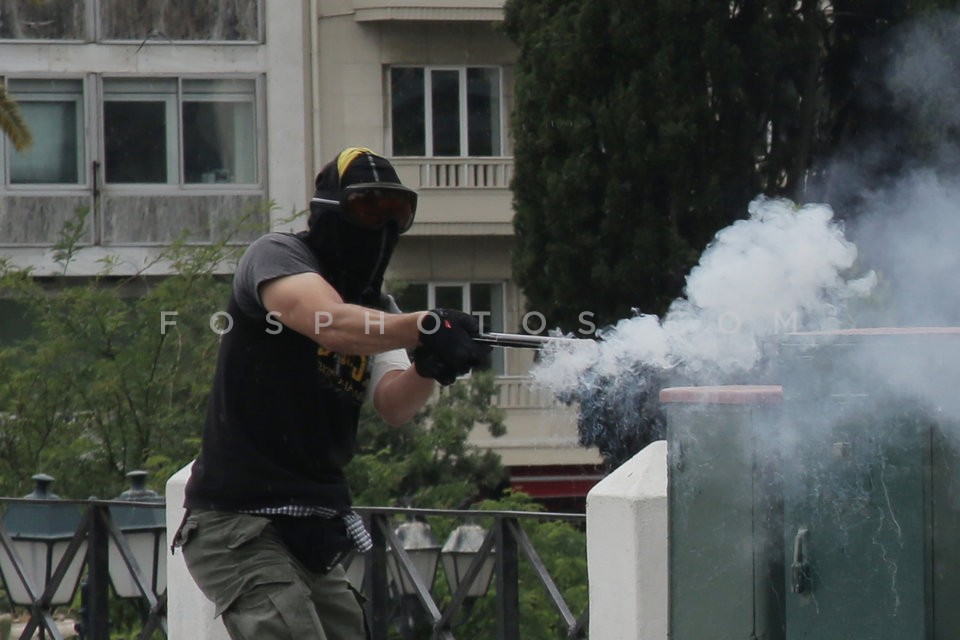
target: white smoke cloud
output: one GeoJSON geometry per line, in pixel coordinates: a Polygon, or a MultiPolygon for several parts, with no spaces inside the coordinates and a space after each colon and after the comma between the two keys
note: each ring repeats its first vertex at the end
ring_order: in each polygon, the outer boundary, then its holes
{"type": "MultiPolygon", "coordinates": [[[[586,444],[604,439],[602,432],[628,430],[651,420],[646,408],[655,403],[657,385],[678,380],[680,384],[781,383],[785,372],[765,368],[771,358],[781,365],[796,354],[785,347],[785,334],[862,327],[960,327],[960,83],[960,16],[941,14],[899,31],[886,86],[905,123],[905,130],[885,132],[881,139],[864,141],[860,148],[843,150],[823,177],[830,201],[842,206],[847,228],[835,219],[830,204],[799,205],[760,197],[749,205],[749,217],[720,231],[687,278],[684,293],[661,319],[647,314],[625,319],[582,348],[557,347],[545,352],[533,374],[535,382],[563,398],[581,401],[581,438],[586,444]],[[921,157],[900,157],[912,144],[921,157]],[[890,175],[890,167],[903,166],[900,175],[890,175]]],[[[869,396],[876,401],[897,397],[920,400],[924,407],[960,425],[960,397],[954,389],[960,377],[960,330],[921,332],[881,331],[842,336],[841,343],[821,350],[832,368],[826,373],[809,368],[809,380],[792,379],[822,400],[847,393],[869,396]]],[[[808,339],[809,346],[825,346],[827,336],[808,339]]],[[[960,426],[950,432],[960,449],[960,426]]],[[[807,431],[798,438],[817,437],[807,431]]]]}
{"type": "MultiPolygon", "coordinates": [[[[532,374],[538,383],[559,393],[574,389],[587,371],[610,377],[623,374],[638,364],[674,373],[697,384],[713,384],[740,372],[748,375],[764,355],[764,346],[783,333],[871,326],[946,326],[960,323],[960,138],[960,16],[940,13],[899,30],[893,46],[898,47],[885,86],[928,155],[922,166],[914,160],[901,176],[885,176],[882,187],[866,181],[864,167],[874,164],[877,155],[897,153],[902,136],[891,136],[891,149],[878,140],[830,167],[828,182],[838,202],[857,202],[857,209],[842,212],[854,221],[847,231],[835,220],[830,204],[796,205],[789,201],[758,198],[749,205],[749,217],[720,231],[687,278],[683,297],[676,300],[662,319],[647,314],[619,321],[594,347],[546,354],[532,374]]],[[[888,370],[892,383],[922,385],[927,377],[892,361],[877,367],[888,370]]]]}
{"type": "Polygon", "coordinates": [[[893,187],[870,194],[866,212],[850,231],[865,257],[876,269],[883,285],[885,300],[873,319],[876,324],[939,325],[956,323],[960,309],[960,287],[956,286],[960,263],[960,182],[930,169],[914,172],[898,181],[893,187]]]}
{"type": "Polygon", "coordinates": [[[686,279],[685,296],[675,301],[662,319],[647,314],[620,321],[592,348],[558,350],[547,355],[533,373],[535,381],[560,394],[571,389],[586,370],[613,377],[636,363],[678,373],[683,377],[707,383],[732,373],[748,371],[761,359],[763,343],[776,334],[795,331],[832,329],[848,324],[847,302],[868,296],[876,281],[874,273],[848,277],[857,259],[857,248],[845,238],[828,205],[798,206],[789,201],[760,198],[751,203],[748,217],[720,231],[686,279]]]}

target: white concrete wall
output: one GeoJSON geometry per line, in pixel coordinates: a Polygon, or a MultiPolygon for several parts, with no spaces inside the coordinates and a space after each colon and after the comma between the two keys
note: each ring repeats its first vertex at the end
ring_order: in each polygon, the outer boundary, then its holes
{"type": "MultiPolygon", "coordinates": [[[[168,640],[230,640],[219,617],[214,619],[214,605],[200,591],[194,582],[185,565],[182,554],[178,551],[173,555],[167,555],[168,596],[167,608],[168,614],[168,640]]],[[[185,486],[190,474],[191,462],[171,477],[166,484],[166,505],[167,539],[171,542],[184,515],[183,503],[185,486]]]]}
{"type": "Polygon", "coordinates": [[[267,101],[265,118],[268,197],[275,202],[276,208],[271,214],[273,229],[298,231],[306,227],[305,217],[289,224],[279,224],[294,213],[305,210],[313,191],[313,179],[316,172],[312,115],[313,72],[310,58],[311,44],[310,0],[285,1],[281,2],[265,2],[265,46],[262,51],[263,67],[266,71],[266,91],[267,101]]]}
{"type": "Polygon", "coordinates": [[[634,640],[666,640],[668,636],[668,588],[667,441],[655,441],[597,484],[587,496],[587,541],[590,613],[590,637],[597,640],[629,639],[634,640]]]}

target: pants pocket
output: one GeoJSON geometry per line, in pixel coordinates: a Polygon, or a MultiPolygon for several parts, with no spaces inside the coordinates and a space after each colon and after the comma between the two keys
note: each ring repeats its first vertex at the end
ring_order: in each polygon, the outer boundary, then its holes
{"type": "Polygon", "coordinates": [[[267,638],[274,640],[301,640],[305,638],[323,639],[327,637],[308,594],[301,584],[293,582],[259,584],[235,600],[223,613],[223,621],[233,640],[260,640],[267,638]]]}
{"type": "Polygon", "coordinates": [[[228,549],[235,550],[259,538],[270,521],[269,519],[257,516],[242,514],[234,517],[233,523],[229,530],[225,532],[224,539],[224,544],[228,549]]]}
{"type": "Polygon", "coordinates": [[[242,595],[260,585],[293,582],[293,574],[286,568],[279,544],[263,536],[268,519],[242,514],[211,512],[192,513],[186,526],[193,524],[189,539],[182,548],[183,557],[194,580],[205,596],[215,604],[217,616],[223,613],[242,595]]]}

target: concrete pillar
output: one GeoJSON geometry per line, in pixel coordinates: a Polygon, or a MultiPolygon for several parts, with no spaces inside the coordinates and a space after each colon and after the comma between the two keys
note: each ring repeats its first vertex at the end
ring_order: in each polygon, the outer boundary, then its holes
{"type": "Polygon", "coordinates": [[[590,612],[590,638],[627,638],[634,640],[666,640],[668,636],[668,526],[667,503],[667,441],[656,441],[649,445],[597,484],[587,495],[587,542],[590,612]]]}
{"type": "MultiPolygon", "coordinates": [[[[221,620],[214,617],[215,606],[201,593],[189,573],[179,550],[173,555],[167,554],[168,601],[167,606],[168,640],[230,640],[221,620]]],[[[182,520],[184,512],[183,505],[185,485],[190,475],[191,462],[171,477],[166,484],[166,509],[167,539],[171,542],[182,520]]]]}

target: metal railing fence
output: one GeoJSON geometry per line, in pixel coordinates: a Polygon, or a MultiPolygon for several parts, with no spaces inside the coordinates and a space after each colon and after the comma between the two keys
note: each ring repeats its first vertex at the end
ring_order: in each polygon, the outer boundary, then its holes
{"type": "MultiPolygon", "coordinates": [[[[587,638],[588,611],[573,612],[526,530],[536,522],[565,522],[581,530],[585,524],[585,515],[533,512],[357,507],[371,533],[375,548],[363,557],[366,566],[363,581],[372,640],[386,640],[395,630],[398,597],[397,571],[413,584],[415,593],[401,599],[415,608],[414,614],[424,621],[432,639],[455,640],[456,618],[471,606],[470,585],[477,579],[485,562],[494,559],[493,596],[496,603],[495,637],[499,640],[517,640],[521,637],[520,574],[521,563],[524,559],[559,617],[564,638],[587,638]],[[397,533],[396,524],[401,520],[482,521],[486,526],[486,534],[457,588],[438,599],[433,595],[433,585],[420,576],[397,533]]],[[[167,637],[167,589],[155,594],[150,577],[140,565],[126,537],[111,513],[112,508],[164,509],[164,503],[91,499],[86,501],[52,499],[0,498],[0,554],[6,565],[4,576],[8,593],[13,586],[27,594],[28,603],[20,605],[30,616],[18,638],[26,640],[35,636],[62,640],[55,618],[54,596],[72,573],[71,568],[83,558],[83,582],[81,593],[80,637],[86,640],[110,640],[109,606],[111,597],[110,552],[113,544],[115,563],[119,557],[136,586],[143,615],[138,640],[150,639],[156,631],[167,637]],[[22,557],[15,542],[20,541],[15,531],[12,535],[3,519],[13,505],[73,506],[80,513],[79,524],[71,533],[61,536],[58,553],[48,556],[47,576],[43,584],[37,584],[29,566],[31,559],[22,557]]]]}
{"type": "Polygon", "coordinates": [[[45,507],[75,507],[80,514],[79,525],[72,531],[31,536],[33,542],[51,547],[45,557],[46,566],[44,583],[38,584],[33,571],[35,557],[23,558],[23,549],[14,542],[24,542],[24,537],[10,532],[4,518],[0,517],[0,550],[7,568],[3,576],[8,593],[15,588],[26,593],[30,602],[19,604],[29,612],[29,620],[19,636],[20,640],[27,640],[37,635],[58,640],[63,638],[54,618],[54,598],[66,579],[76,559],[82,554],[85,573],[81,590],[81,618],[77,629],[82,639],[108,640],[110,636],[109,606],[110,596],[110,546],[112,542],[135,585],[147,610],[137,639],[149,639],[156,629],[166,635],[166,589],[158,594],[154,592],[125,535],[114,521],[110,508],[164,509],[164,503],[131,501],[36,499],[14,498],[0,498],[4,516],[12,507],[30,505],[45,507]],[[52,551],[58,542],[59,549],[52,551]]]}
{"type": "Polygon", "coordinates": [[[374,544],[369,571],[365,572],[363,584],[368,603],[368,619],[373,640],[387,640],[390,630],[390,590],[391,583],[388,574],[391,558],[415,587],[415,600],[421,614],[425,614],[432,638],[455,640],[454,621],[467,604],[469,589],[489,557],[494,559],[494,585],[496,608],[496,640],[517,640],[521,637],[520,576],[521,559],[525,560],[561,619],[565,639],[587,638],[588,609],[576,613],[572,611],[522,523],[550,521],[567,522],[581,529],[585,524],[585,515],[539,512],[413,509],[397,508],[357,508],[371,532],[374,544]],[[431,586],[422,579],[394,529],[394,523],[399,518],[428,520],[433,517],[472,521],[486,520],[489,524],[483,543],[476,552],[458,587],[441,606],[433,596],[431,586]]]}

